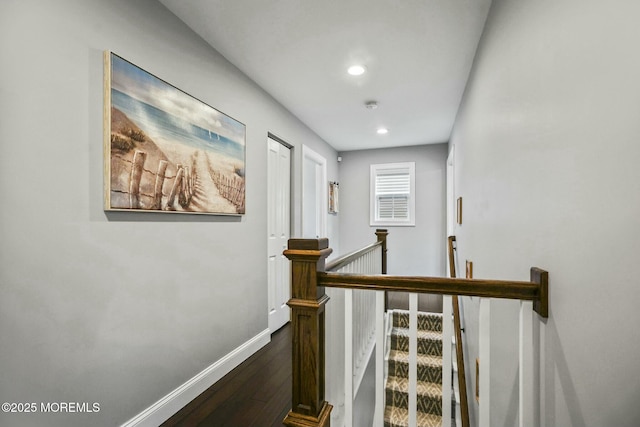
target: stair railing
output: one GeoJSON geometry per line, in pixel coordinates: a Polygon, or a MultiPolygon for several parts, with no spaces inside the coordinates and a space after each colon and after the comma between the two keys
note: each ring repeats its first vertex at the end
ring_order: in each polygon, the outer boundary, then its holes
{"type": "MultiPolygon", "coordinates": [[[[460,411],[462,427],[470,427],[466,380],[463,348],[461,322],[459,302],[457,294],[452,297],[454,327],[456,350],[456,358],[458,374],[458,386],[460,397],[460,411]]],[[[451,278],[457,278],[455,252],[456,236],[448,236],[448,252],[450,275],[451,278]]]]}
{"type": "MultiPolygon", "coordinates": [[[[331,418],[333,422],[349,426],[353,425],[354,413],[354,404],[367,368],[375,347],[377,326],[376,317],[378,311],[377,306],[380,296],[372,292],[352,289],[334,290],[328,289],[327,293],[333,302],[327,309],[326,324],[326,347],[328,351],[326,365],[331,367],[331,372],[327,377],[327,395],[331,397],[334,407],[331,418]]],[[[334,260],[326,265],[325,271],[340,273],[365,274],[383,274],[386,270],[386,230],[376,229],[377,242],[334,260]]],[[[384,292],[381,300],[384,302],[384,292]]]]}
{"type": "Polygon", "coordinates": [[[409,292],[461,296],[514,299],[521,301],[520,322],[520,393],[519,426],[535,425],[536,391],[536,379],[532,359],[535,346],[533,330],[534,311],[542,318],[548,317],[548,272],[535,267],[531,268],[529,281],[520,281],[427,277],[354,274],[327,272],[324,261],[332,253],[327,238],[315,239],[290,239],[288,248],[284,253],[292,264],[292,297],[288,303],[292,312],[292,408],[282,423],[288,426],[303,427],[329,427],[332,407],[325,399],[325,308],[329,299],[325,293],[325,287],[380,291],[379,296],[386,291],[409,292]]]}

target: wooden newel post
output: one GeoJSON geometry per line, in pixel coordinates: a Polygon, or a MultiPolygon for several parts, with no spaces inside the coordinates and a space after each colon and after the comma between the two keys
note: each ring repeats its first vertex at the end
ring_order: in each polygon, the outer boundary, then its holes
{"type": "Polygon", "coordinates": [[[332,406],[325,401],[325,305],[329,299],[322,286],[317,285],[317,271],[324,271],[325,259],[332,251],[328,246],[328,239],[290,239],[284,255],[291,261],[292,297],[288,303],[292,311],[292,408],[282,423],[288,426],[303,427],[329,427],[332,406]]]}
{"type": "Polygon", "coordinates": [[[387,239],[388,231],[385,229],[376,229],[375,233],[377,237],[377,241],[382,243],[382,274],[387,274],[387,239]]]}

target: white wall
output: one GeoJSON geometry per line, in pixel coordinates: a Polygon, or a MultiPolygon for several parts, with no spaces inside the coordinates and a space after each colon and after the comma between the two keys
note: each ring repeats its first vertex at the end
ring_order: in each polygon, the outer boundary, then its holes
{"type": "MultiPolygon", "coordinates": [[[[538,266],[550,272],[550,317],[541,327],[542,426],[637,426],[640,419],[640,380],[637,373],[640,350],[640,282],[636,272],[640,238],[638,220],[640,209],[640,119],[640,58],[638,54],[640,3],[631,0],[606,3],[593,0],[494,0],[450,143],[456,144],[457,195],[464,198],[463,225],[457,229],[460,258],[474,261],[475,278],[527,279],[530,266],[538,266]]],[[[493,301],[491,316],[491,426],[514,426],[517,415],[516,328],[516,303],[493,301]]],[[[472,318],[477,314],[478,300],[466,301],[468,336],[473,348],[472,318]]]]}
{"type": "Polygon", "coordinates": [[[445,272],[446,255],[444,251],[446,239],[445,214],[446,190],[446,168],[447,148],[446,144],[438,144],[386,149],[353,151],[340,153],[342,160],[340,164],[340,210],[339,216],[343,252],[347,253],[360,248],[375,241],[375,228],[385,228],[389,229],[388,244],[388,274],[405,275],[442,276],[445,272]],[[369,225],[370,193],[370,164],[407,162],[416,161],[416,227],[378,227],[369,225]]]}
{"type": "MultiPolygon", "coordinates": [[[[0,402],[99,402],[101,411],[93,414],[0,414],[0,424],[15,426],[118,426],[267,328],[266,138],[269,130],[294,145],[294,236],[300,229],[301,144],[306,144],[329,159],[328,179],[337,180],[336,152],[200,39],[160,4],[151,0],[61,0],[56,1],[4,0],[0,5],[0,145],[0,282],[0,371],[0,402]],[[247,214],[239,219],[226,217],[132,213],[104,213],[102,203],[102,51],[111,50],[247,125],[247,214]]],[[[330,218],[329,236],[335,246],[339,244],[337,219],[330,218]]]]}

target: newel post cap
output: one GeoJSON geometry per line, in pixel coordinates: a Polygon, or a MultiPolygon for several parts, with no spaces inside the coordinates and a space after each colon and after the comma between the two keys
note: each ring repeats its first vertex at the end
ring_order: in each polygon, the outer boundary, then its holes
{"type": "Polygon", "coordinates": [[[288,240],[288,249],[284,251],[284,255],[290,260],[314,262],[327,257],[332,253],[332,249],[329,246],[329,242],[327,238],[313,239],[299,239],[296,238],[288,240]]]}
{"type": "Polygon", "coordinates": [[[288,249],[283,252],[285,256],[292,261],[291,276],[291,298],[297,300],[304,300],[316,302],[323,300],[324,292],[324,287],[318,286],[317,273],[325,270],[325,259],[333,252],[329,247],[328,239],[323,238],[321,239],[290,239],[288,242],[288,249]]]}

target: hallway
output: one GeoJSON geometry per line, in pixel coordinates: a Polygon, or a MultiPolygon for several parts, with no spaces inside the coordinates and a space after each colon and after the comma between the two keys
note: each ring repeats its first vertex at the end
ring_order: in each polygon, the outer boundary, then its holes
{"type": "Polygon", "coordinates": [[[165,422],[161,427],[281,427],[283,419],[291,408],[291,328],[288,322],[284,327],[274,333],[271,342],[232,371],[165,422]]]}

